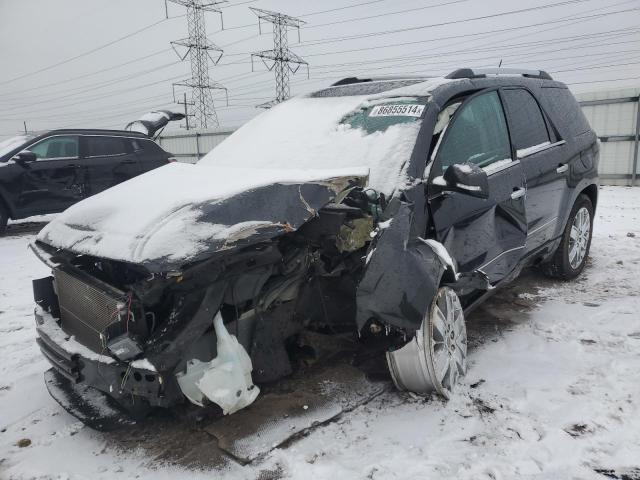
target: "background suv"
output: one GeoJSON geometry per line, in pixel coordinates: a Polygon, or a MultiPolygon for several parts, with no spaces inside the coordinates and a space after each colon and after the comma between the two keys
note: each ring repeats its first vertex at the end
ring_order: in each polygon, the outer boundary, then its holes
{"type": "Polygon", "coordinates": [[[18,136],[0,143],[0,234],[4,232],[8,219],[18,219],[36,215],[60,212],[77,202],[140,174],[171,162],[171,156],[144,134],[130,131],[94,130],[78,130],[53,130],[44,133],[18,136]]]}

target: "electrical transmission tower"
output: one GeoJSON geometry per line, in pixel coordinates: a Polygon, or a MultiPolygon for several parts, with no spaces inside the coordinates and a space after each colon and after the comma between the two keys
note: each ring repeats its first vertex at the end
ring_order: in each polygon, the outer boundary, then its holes
{"type": "Polygon", "coordinates": [[[270,101],[257,106],[261,108],[269,108],[285,100],[290,97],[289,73],[295,74],[302,65],[306,65],[308,70],[308,63],[303,59],[288,48],[288,44],[287,27],[295,27],[298,31],[298,39],[300,38],[299,27],[306,22],[294,17],[280,13],[251,7],[250,8],[258,17],[259,32],[262,33],[261,24],[263,20],[273,24],[274,49],[252,53],[251,57],[253,70],[253,57],[260,57],[269,71],[275,71],[276,89],[276,98],[270,101]],[[270,60],[274,63],[269,64],[266,60],[270,60]]]}
{"type": "Polygon", "coordinates": [[[189,127],[196,128],[220,127],[215,109],[213,95],[213,90],[228,90],[219,83],[211,80],[209,74],[209,60],[216,66],[223,54],[223,50],[206,37],[205,12],[211,12],[220,13],[222,23],[222,12],[217,7],[222,1],[188,0],[167,0],[174,3],[187,7],[188,37],[183,39],[171,42],[172,47],[182,61],[189,55],[191,70],[191,78],[173,84],[175,102],[175,86],[190,87],[193,106],[193,119],[189,127]],[[186,47],[184,54],[180,54],[176,47],[186,47]]]}

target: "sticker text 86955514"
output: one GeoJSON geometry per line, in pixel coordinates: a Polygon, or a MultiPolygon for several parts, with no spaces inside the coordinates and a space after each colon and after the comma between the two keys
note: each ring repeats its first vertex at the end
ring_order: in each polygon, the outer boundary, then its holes
{"type": "Polygon", "coordinates": [[[420,117],[424,109],[424,105],[410,104],[397,104],[393,105],[380,105],[373,107],[369,115],[371,117],[400,116],[420,117]]]}

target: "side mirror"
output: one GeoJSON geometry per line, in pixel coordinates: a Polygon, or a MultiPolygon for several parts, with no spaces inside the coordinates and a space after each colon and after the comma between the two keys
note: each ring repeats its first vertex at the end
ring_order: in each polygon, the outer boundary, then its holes
{"type": "Polygon", "coordinates": [[[451,165],[445,170],[444,175],[440,177],[441,181],[437,182],[438,178],[433,181],[437,184],[442,184],[443,190],[454,191],[476,197],[485,199],[489,197],[489,193],[488,178],[486,172],[481,168],[473,164],[468,163],[464,164],[455,164],[451,165]]]}
{"type": "Polygon", "coordinates": [[[12,161],[13,159],[16,163],[23,164],[33,162],[37,160],[37,158],[36,154],[28,150],[22,150],[24,151],[20,152],[12,157],[12,161]]]}

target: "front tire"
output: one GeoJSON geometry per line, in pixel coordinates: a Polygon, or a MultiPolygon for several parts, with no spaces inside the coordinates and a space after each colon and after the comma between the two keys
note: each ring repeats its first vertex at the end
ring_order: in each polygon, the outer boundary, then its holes
{"type": "Polygon", "coordinates": [[[585,267],[590,247],[592,236],[594,211],[591,200],[585,195],[580,195],[573,206],[563,233],[561,242],[550,261],[543,266],[543,272],[549,276],[565,280],[569,280],[578,276],[585,267]]]}
{"type": "Polygon", "coordinates": [[[450,287],[440,287],[414,338],[402,348],[387,353],[387,360],[392,379],[399,390],[407,390],[420,394],[427,394],[434,391],[448,399],[460,376],[466,374],[467,336],[463,310],[457,295],[450,287]]]}

